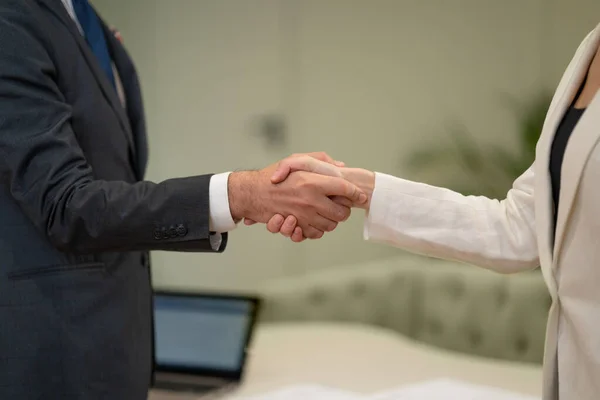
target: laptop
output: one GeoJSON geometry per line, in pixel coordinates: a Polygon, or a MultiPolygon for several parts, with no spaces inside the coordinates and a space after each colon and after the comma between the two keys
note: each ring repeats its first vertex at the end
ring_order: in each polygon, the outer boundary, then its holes
{"type": "Polygon", "coordinates": [[[153,388],[178,392],[190,392],[204,394],[228,391],[236,387],[241,382],[246,364],[248,349],[253,333],[260,304],[259,298],[250,296],[203,293],[187,293],[163,291],[155,291],[154,296],[154,365],[153,388]]]}

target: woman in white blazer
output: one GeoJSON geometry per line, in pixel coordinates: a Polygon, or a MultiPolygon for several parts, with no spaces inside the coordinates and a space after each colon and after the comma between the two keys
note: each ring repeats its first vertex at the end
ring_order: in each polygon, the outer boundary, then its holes
{"type": "MultiPolygon", "coordinates": [[[[545,344],[543,400],[600,400],[600,94],[600,25],[583,40],[561,80],[549,109],[536,150],[536,159],[533,165],[518,178],[504,200],[500,201],[474,196],[465,196],[449,190],[360,169],[341,168],[310,158],[292,157],[283,162],[273,179],[279,181],[293,170],[306,169],[328,174],[342,174],[370,195],[365,226],[365,239],[386,243],[414,252],[441,258],[458,260],[505,273],[512,273],[540,266],[553,301],[549,314],[545,344]]],[[[267,226],[271,232],[281,232],[297,241],[302,240],[302,231],[296,224],[295,217],[274,216],[267,226]]]]}

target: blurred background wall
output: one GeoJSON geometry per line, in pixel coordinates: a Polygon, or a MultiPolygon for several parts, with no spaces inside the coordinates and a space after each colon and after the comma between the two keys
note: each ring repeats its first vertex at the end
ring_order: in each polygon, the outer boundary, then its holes
{"type": "MultiPolygon", "coordinates": [[[[458,124],[471,133],[480,146],[492,145],[511,154],[519,145],[519,121],[502,100],[506,95],[525,103],[547,90],[553,90],[582,38],[600,21],[600,2],[593,0],[122,0],[94,0],[101,14],[119,30],[139,69],[148,114],[151,154],[148,178],[157,181],[176,176],[262,167],[294,152],[326,151],[349,164],[438,184],[469,182],[469,174],[439,166],[424,176],[409,168],[406,161],[417,151],[448,141],[448,127],[458,124]]],[[[357,211],[350,221],[319,241],[296,245],[267,233],[263,226],[239,229],[232,234],[227,252],[221,255],[153,253],[155,286],[233,289],[252,289],[273,278],[304,274],[312,270],[365,262],[397,254],[399,250],[362,241],[363,214],[357,211]]]]}

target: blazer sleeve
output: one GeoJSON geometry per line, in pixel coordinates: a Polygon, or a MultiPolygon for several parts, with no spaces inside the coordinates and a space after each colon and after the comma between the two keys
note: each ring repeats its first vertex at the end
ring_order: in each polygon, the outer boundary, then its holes
{"type": "MultiPolygon", "coordinates": [[[[160,183],[145,182],[131,183],[97,180],[70,126],[71,110],[55,82],[58,73],[43,43],[45,39],[36,35],[33,18],[8,6],[0,8],[0,183],[12,196],[32,222],[46,235],[55,247],[63,251],[78,253],[141,250],[212,251],[209,228],[209,193],[210,175],[168,180],[160,183]]],[[[219,251],[225,249],[226,235],[222,241],[219,251]]]]}
{"type": "Polygon", "coordinates": [[[539,266],[534,210],[534,167],[532,166],[516,180],[504,200],[500,201],[478,196],[465,196],[450,190],[405,180],[380,173],[376,174],[375,187],[365,225],[365,238],[399,247],[409,251],[438,258],[450,259],[477,265],[503,273],[515,272],[539,266]]]}

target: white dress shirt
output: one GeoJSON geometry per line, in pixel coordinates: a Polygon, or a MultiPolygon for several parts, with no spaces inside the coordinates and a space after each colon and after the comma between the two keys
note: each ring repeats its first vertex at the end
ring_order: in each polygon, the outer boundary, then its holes
{"type": "MultiPolygon", "coordinates": [[[[230,212],[228,196],[228,179],[230,172],[213,175],[209,185],[209,229],[217,234],[211,235],[211,244],[214,249],[219,249],[221,242],[221,233],[227,232],[236,228],[236,224],[233,219],[230,212]]],[[[80,32],[83,32],[74,10],[72,0],[61,0],[67,11],[76,24],[80,32]]],[[[113,64],[116,81],[121,99],[125,105],[124,93],[119,88],[121,87],[118,72],[113,64]]]]}

